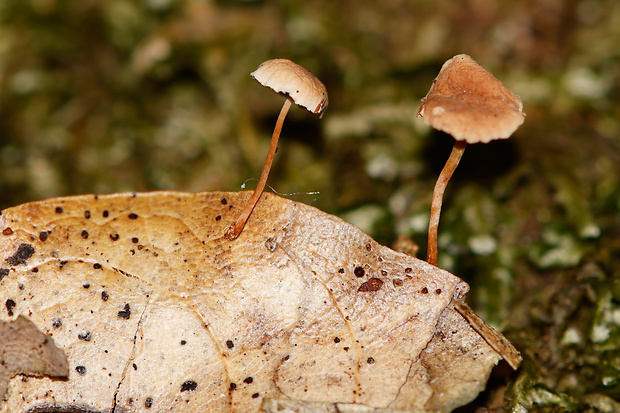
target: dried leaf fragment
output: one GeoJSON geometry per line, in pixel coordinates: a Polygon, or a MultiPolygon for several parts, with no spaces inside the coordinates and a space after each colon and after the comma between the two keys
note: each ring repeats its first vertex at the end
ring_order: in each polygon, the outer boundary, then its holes
{"type": "Polygon", "coordinates": [[[56,346],[52,338],[38,330],[34,323],[21,315],[14,320],[6,322],[0,320],[0,400],[5,400],[8,382],[13,376],[21,374],[40,377],[45,376],[60,378],[65,378],[69,375],[67,358],[64,352],[56,346]]]}
{"type": "Polygon", "coordinates": [[[453,274],[382,246],[348,223],[308,206],[265,193],[237,241],[228,241],[224,235],[250,193],[204,193],[159,192],[142,194],[89,195],[45,200],[7,209],[0,216],[0,231],[10,226],[11,234],[0,235],[0,301],[9,298],[20,304],[11,308],[15,314],[31,314],[39,330],[53,331],[55,341],[66,351],[70,367],[69,380],[41,384],[36,381],[10,380],[10,397],[2,411],[26,411],[52,405],[73,406],[76,400],[94,410],[122,409],[129,412],[143,409],[216,412],[258,412],[264,398],[373,409],[400,409],[424,412],[451,408],[474,399],[486,381],[491,368],[502,357],[452,308],[467,292],[469,286],[453,274]],[[30,252],[19,262],[8,262],[25,244],[30,252]]]}
{"type": "Polygon", "coordinates": [[[467,320],[474,330],[478,332],[496,352],[498,352],[507,363],[515,370],[518,368],[522,360],[522,356],[506,338],[491,326],[479,317],[471,308],[468,304],[462,301],[456,301],[454,304],[454,308],[467,320]]]}
{"type": "Polygon", "coordinates": [[[376,408],[357,404],[345,403],[304,402],[299,401],[268,399],[264,399],[260,410],[266,413],[406,413],[411,413],[411,410],[398,410],[387,408],[376,408]]]}

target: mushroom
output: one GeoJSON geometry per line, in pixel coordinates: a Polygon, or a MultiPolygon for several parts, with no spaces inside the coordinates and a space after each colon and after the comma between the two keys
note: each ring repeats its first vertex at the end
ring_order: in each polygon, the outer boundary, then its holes
{"type": "Polygon", "coordinates": [[[433,192],[429,225],[427,261],[434,266],[437,262],[437,234],[443,196],[446,186],[457,166],[468,143],[487,143],[493,140],[509,138],[524,121],[523,106],[519,96],[509,89],[505,85],[466,54],[460,54],[445,62],[418,110],[418,116],[422,117],[424,122],[434,128],[452,135],[456,141],[450,156],[439,176],[433,192]]]}
{"type": "Polygon", "coordinates": [[[328,104],[328,97],[325,86],[305,68],[287,59],[273,59],[264,62],[250,75],[261,84],[287,97],[276,122],[266,160],[256,188],[252,195],[245,205],[235,224],[228,229],[225,235],[228,240],[234,240],[239,236],[264,190],[266,183],[275,155],[280,134],[284,120],[292,103],[296,104],[321,117],[328,104]]]}

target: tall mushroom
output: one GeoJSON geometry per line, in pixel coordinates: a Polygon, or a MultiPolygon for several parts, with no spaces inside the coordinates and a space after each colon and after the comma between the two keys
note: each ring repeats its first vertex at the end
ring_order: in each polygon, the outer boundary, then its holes
{"type": "Polygon", "coordinates": [[[468,143],[487,143],[492,140],[509,138],[524,121],[523,106],[519,96],[509,89],[505,85],[466,54],[460,54],[445,62],[418,110],[418,114],[426,124],[452,135],[456,141],[450,156],[439,176],[433,192],[428,234],[427,261],[434,266],[437,262],[437,234],[443,196],[446,186],[457,166],[468,143]]]}
{"type": "Polygon", "coordinates": [[[281,94],[285,95],[286,99],[276,122],[266,160],[256,188],[252,195],[245,205],[235,224],[228,229],[225,235],[228,240],[234,240],[239,236],[264,190],[275,155],[283,123],[287,113],[293,103],[305,108],[312,113],[322,116],[328,104],[328,97],[325,86],[305,68],[287,59],[273,59],[264,62],[250,75],[264,86],[268,87],[281,94]]]}

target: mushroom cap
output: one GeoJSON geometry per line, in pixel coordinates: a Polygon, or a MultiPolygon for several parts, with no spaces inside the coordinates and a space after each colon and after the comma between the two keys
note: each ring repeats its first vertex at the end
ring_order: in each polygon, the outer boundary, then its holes
{"type": "Polygon", "coordinates": [[[419,109],[418,114],[426,124],[451,135],[457,140],[470,143],[487,142],[497,139],[507,139],[524,121],[523,106],[520,98],[500,81],[466,54],[460,54],[445,62],[419,109]]]}
{"type": "Polygon", "coordinates": [[[326,89],[322,82],[315,77],[313,74],[303,67],[287,59],[272,59],[264,62],[259,66],[257,70],[251,73],[252,77],[264,86],[268,87],[279,93],[282,93],[289,96],[294,103],[305,108],[312,113],[322,115],[328,104],[328,97],[326,89]]]}

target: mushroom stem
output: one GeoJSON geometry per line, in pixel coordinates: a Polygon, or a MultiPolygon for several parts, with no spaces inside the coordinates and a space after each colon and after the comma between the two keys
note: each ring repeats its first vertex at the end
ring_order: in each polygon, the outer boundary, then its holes
{"type": "Polygon", "coordinates": [[[465,149],[467,145],[467,141],[456,141],[449,158],[441,172],[434,188],[432,200],[428,235],[427,258],[427,262],[432,265],[436,265],[438,252],[437,241],[438,235],[437,235],[443,197],[444,192],[449,181],[459,163],[465,149]]]}
{"type": "Polygon", "coordinates": [[[280,112],[273,132],[269,149],[262,172],[261,173],[258,184],[252,195],[245,205],[235,224],[228,229],[225,236],[230,241],[235,240],[241,233],[248,219],[261,196],[266,185],[267,180],[277,149],[278,143],[284,120],[292,104],[292,100],[287,98],[280,112]]]}

